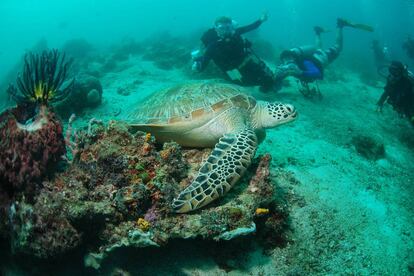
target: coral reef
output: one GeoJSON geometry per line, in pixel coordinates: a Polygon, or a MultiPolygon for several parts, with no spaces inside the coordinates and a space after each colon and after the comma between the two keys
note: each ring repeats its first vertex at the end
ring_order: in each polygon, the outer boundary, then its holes
{"type": "MultiPolygon", "coordinates": [[[[7,90],[17,103],[17,107],[9,109],[0,114],[0,219],[1,236],[11,237],[11,245],[14,252],[21,252],[43,256],[50,256],[41,252],[40,247],[47,247],[49,253],[64,252],[66,248],[62,249],[61,245],[63,240],[76,245],[76,233],[67,221],[59,221],[57,215],[50,215],[53,209],[38,207],[39,198],[45,194],[44,179],[52,177],[66,152],[66,148],[62,126],[49,104],[62,100],[71,92],[73,81],[64,86],[70,63],[65,61],[65,57],[60,55],[57,50],[45,51],[40,55],[30,53],[26,55],[22,75],[17,78],[17,88],[12,85],[7,90]],[[30,233],[46,233],[45,229],[48,229],[47,236],[38,235],[35,240],[30,233]],[[69,231],[60,231],[62,227],[69,231]],[[42,217],[47,217],[47,224],[42,217]]],[[[42,198],[41,202],[47,202],[48,198],[42,198]]]]}
{"type": "Polygon", "coordinates": [[[65,143],[62,131],[62,126],[49,106],[50,103],[65,99],[72,90],[73,81],[62,88],[67,76],[70,63],[65,61],[65,55],[61,56],[57,50],[53,50],[36,54],[30,53],[26,55],[22,75],[17,78],[17,88],[11,84],[8,91],[18,104],[16,108],[7,110],[0,115],[0,193],[3,200],[4,208],[8,206],[9,200],[19,199],[19,193],[31,199],[45,176],[53,174],[58,163],[66,152],[65,143]]]}
{"type": "Polygon", "coordinates": [[[125,124],[111,121],[108,126],[100,124],[88,131],[79,131],[77,135],[79,140],[77,157],[64,172],[59,173],[55,178],[45,182],[41,190],[31,203],[26,201],[13,202],[8,210],[9,228],[13,252],[21,252],[41,258],[64,254],[77,248],[88,248],[89,252],[85,257],[85,264],[98,269],[102,261],[115,250],[128,247],[139,248],[150,246],[162,246],[172,239],[190,239],[199,238],[211,240],[228,240],[259,231],[255,221],[259,219],[259,225],[273,229],[277,221],[268,222],[268,218],[277,217],[277,205],[274,201],[274,189],[269,177],[270,156],[264,156],[261,160],[257,159],[244,179],[252,178],[251,182],[242,181],[225,197],[214,205],[194,213],[178,215],[172,212],[171,203],[174,197],[191,182],[205,157],[209,154],[210,150],[181,149],[176,143],[165,143],[162,148],[158,148],[153,137],[149,134],[138,132],[133,135],[125,124]],[[268,211],[256,213],[257,208],[263,208],[268,211]]]}
{"type": "Polygon", "coordinates": [[[279,56],[275,53],[277,52],[271,42],[261,38],[255,38],[253,44],[252,42],[252,47],[255,53],[256,54],[261,58],[265,60],[271,61],[275,61],[279,59],[279,56]]]}
{"type": "Polygon", "coordinates": [[[120,61],[126,60],[128,59],[130,55],[137,55],[142,54],[142,53],[144,49],[141,43],[137,42],[135,39],[131,38],[125,38],[118,44],[112,47],[115,49],[113,49],[114,55],[113,53],[113,58],[120,61]]]}
{"type": "Polygon", "coordinates": [[[93,66],[95,61],[99,58],[99,52],[86,40],[82,38],[75,38],[77,39],[72,39],[65,42],[61,47],[63,52],[69,57],[73,60],[71,67],[71,71],[72,73],[76,72],[76,74],[91,74],[99,76],[100,74],[98,70],[94,70],[93,66]]]}
{"type": "Polygon", "coordinates": [[[67,41],[63,44],[62,49],[68,56],[77,59],[85,59],[92,52],[93,48],[91,44],[87,41],[85,39],[79,38],[77,39],[72,39],[67,41]]]}
{"type": "Polygon", "coordinates": [[[29,204],[23,201],[13,203],[10,208],[11,210],[9,216],[11,230],[10,233],[12,251],[14,254],[23,253],[40,258],[49,258],[64,253],[80,245],[81,236],[64,216],[60,213],[61,203],[64,199],[60,197],[52,196],[54,189],[49,189],[53,187],[48,187],[49,191],[43,190],[34,205],[29,204]]]}
{"type": "Polygon", "coordinates": [[[52,174],[55,170],[59,161],[66,152],[62,128],[61,124],[51,110],[45,106],[41,106],[34,116],[29,116],[27,108],[20,106],[6,111],[0,115],[0,193],[5,195],[10,199],[14,198],[17,193],[22,193],[27,197],[33,196],[33,192],[38,189],[38,186],[45,177],[52,174]]]}
{"type": "Polygon", "coordinates": [[[56,110],[61,117],[68,118],[73,113],[78,114],[82,112],[85,108],[92,108],[97,106],[101,104],[103,91],[101,83],[99,79],[95,77],[86,74],[82,74],[77,76],[73,86],[72,92],[67,98],[56,105],[56,110]]]}
{"type": "Polygon", "coordinates": [[[175,37],[172,36],[168,33],[161,33],[163,34],[156,35],[150,38],[143,42],[145,49],[143,57],[144,60],[149,60],[153,61],[155,65],[161,69],[170,70],[176,68],[180,69],[186,66],[189,67],[191,56],[190,57],[191,48],[185,46],[185,38],[175,37]]]}

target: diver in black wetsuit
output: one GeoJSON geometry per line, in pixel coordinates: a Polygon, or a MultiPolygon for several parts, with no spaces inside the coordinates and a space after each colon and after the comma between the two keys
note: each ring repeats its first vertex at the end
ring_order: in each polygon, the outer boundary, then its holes
{"type": "Polygon", "coordinates": [[[385,88],[383,93],[377,103],[377,110],[382,111],[383,106],[385,102],[386,102],[392,105],[395,111],[397,111],[402,117],[407,117],[414,126],[414,77],[408,69],[401,62],[397,61],[393,61],[389,68],[389,74],[385,88]]]}
{"type": "Polygon", "coordinates": [[[258,28],[261,24],[267,20],[267,16],[265,13],[260,19],[249,25],[236,28],[233,20],[228,17],[219,17],[215,22],[215,26],[204,33],[201,39],[204,49],[201,54],[193,58],[193,70],[199,72],[205,69],[210,60],[213,60],[218,67],[225,72],[232,81],[241,85],[248,86],[252,86],[259,85],[262,92],[272,90],[274,82],[273,74],[264,62],[254,54],[251,48],[251,43],[240,35],[258,28]]]}

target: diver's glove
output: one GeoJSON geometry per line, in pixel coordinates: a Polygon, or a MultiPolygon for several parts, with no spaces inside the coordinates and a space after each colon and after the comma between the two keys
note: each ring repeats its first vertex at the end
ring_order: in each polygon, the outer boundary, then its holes
{"type": "Polygon", "coordinates": [[[277,80],[281,80],[288,76],[286,71],[284,65],[279,65],[281,66],[277,66],[274,72],[274,78],[277,80]]]}
{"type": "Polygon", "coordinates": [[[289,63],[287,64],[283,64],[278,66],[275,71],[275,78],[278,79],[282,79],[287,77],[288,76],[293,76],[298,77],[302,76],[303,73],[301,69],[294,63],[289,63]]]}
{"type": "Polygon", "coordinates": [[[286,70],[288,75],[292,76],[299,77],[303,75],[303,71],[294,63],[290,63],[286,65],[286,70]]]}

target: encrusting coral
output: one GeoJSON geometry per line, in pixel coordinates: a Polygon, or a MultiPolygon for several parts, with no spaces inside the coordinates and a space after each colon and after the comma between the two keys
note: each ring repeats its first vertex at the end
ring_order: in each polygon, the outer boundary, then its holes
{"type": "Polygon", "coordinates": [[[1,139],[0,148],[0,193],[6,193],[12,198],[17,192],[23,192],[28,196],[32,195],[36,188],[36,184],[39,184],[43,178],[55,170],[57,164],[61,158],[66,152],[62,127],[55,114],[49,111],[46,106],[41,106],[33,119],[30,123],[21,123],[20,119],[24,117],[25,111],[20,107],[9,110],[0,115],[0,135],[1,139]]]}

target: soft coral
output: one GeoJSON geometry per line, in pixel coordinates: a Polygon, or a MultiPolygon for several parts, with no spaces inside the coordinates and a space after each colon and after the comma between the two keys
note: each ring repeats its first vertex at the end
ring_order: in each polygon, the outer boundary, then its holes
{"type": "Polygon", "coordinates": [[[0,192],[7,192],[9,196],[14,196],[16,192],[23,192],[30,197],[43,178],[53,172],[57,164],[66,152],[64,138],[62,132],[62,126],[53,112],[47,106],[40,106],[39,109],[31,122],[25,122],[25,111],[23,107],[18,107],[5,111],[0,116],[0,192]]]}

